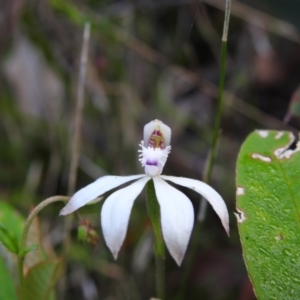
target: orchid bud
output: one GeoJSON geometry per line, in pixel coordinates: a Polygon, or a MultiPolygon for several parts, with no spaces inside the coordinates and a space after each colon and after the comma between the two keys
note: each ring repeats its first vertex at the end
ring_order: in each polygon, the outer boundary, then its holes
{"type": "Polygon", "coordinates": [[[78,229],[78,239],[86,244],[91,247],[94,248],[98,245],[99,241],[99,237],[97,232],[91,227],[90,222],[84,219],[85,220],[80,221],[80,223],[78,229]]]}

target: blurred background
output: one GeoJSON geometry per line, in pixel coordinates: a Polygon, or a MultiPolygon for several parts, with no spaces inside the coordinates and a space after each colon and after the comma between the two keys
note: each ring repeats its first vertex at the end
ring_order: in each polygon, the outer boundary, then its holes
{"type": "MultiPolygon", "coordinates": [[[[223,25],[225,0],[139,0],[135,1],[87,0],[0,0],[0,221],[11,214],[23,220],[32,208],[46,198],[55,195],[67,195],[79,71],[84,25],[87,20],[91,26],[81,131],[78,173],[76,190],[106,174],[127,175],[142,173],[137,153],[145,124],[157,117],[172,128],[172,151],[164,170],[164,174],[201,179],[211,143],[217,103],[222,29],[223,25]]],[[[211,184],[225,199],[230,213],[231,237],[227,237],[216,214],[208,207],[206,218],[199,231],[192,234],[191,245],[197,240],[196,256],[189,268],[190,246],[180,269],[168,254],[166,258],[166,285],[167,299],[203,299],[222,300],[233,299],[246,300],[255,299],[243,260],[235,218],[235,164],[241,143],[252,130],[259,128],[294,130],[300,127],[294,112],[289,106],[291,99],[297,104],[297,88],[300,83],[300,2],[296,0],[245,0],[233,1],[228,40],[227,68],[220,141],[211,184]]],[[[142,193],[134,205],[125,242],[120,252],[118,260],[114,261],[103,240],[99,220],[101,202],[79,210],[81,219],[86,219],[99,235],[92,247],[77,240],[78,219],[73,219],[69,236],[65,223],[67,218],[58,217],[61,203],[47,207],[34,225],[32,236],[43,246],[28,265],[35,263],[42,257],[54,258],[63,257],[66,263],[64,274],[57,284],[57,299],[110,299],[150,299],[154,294],[154,260],[152,254],[152,230],[142,193]]],[[[1,247],[0,256],[6,269],[15,277],[10,256],[1,247]]],[[[193,202],[196,215],[199,208],[200,196],[190,191],[182,189],[193,202]]]]}

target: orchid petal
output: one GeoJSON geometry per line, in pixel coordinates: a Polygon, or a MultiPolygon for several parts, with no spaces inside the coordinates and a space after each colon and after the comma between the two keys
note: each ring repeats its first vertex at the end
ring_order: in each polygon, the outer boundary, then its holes
{"type": "Polygon", "coordinates": [[[66,206],[60,211],[60,215],[66,215],[71,213],[83,206],[92,200],[108,191],[117,187],[125,183],[145,176],[143,173],[142,175],[122,176],[104,176],[98,179],[92,183],[81,189],[74,194],[68,202],[66,206]]]}
{"type": "Polygon", "coordinates": [[[217,214],[221,220],[222,224],[228,235],[229,235],[229,219],[227,207],[222,197],[211,187],[207,184],[198,180],[187,178],[182,177],[166,176],[165,175],[160,177],[166,180],[168,180],[174,183],[191,189],[200,194],[210,203],[217,214]]]}
{"type": "Polygon", "coordinates": [[[130,215],[131,211],[134,201],[140,193],[144,187],[146,183],[150,180],[150,177],[143,175],[145,177],[133,183],[129,186],[119,190],[110,195],[105,201],[102,208],[101,215],[101,222],[104,238],[108,247],[111,251],[115,259],[117,259],[118,253],[124,241],[127,230],[130,215]]]}
{"type": "Polygon", "coordinates": [[[171,255],[175,260],[178,265],[181,265],[190,237],[194,221],[194,214],[193,207],[190,200],[181,192],[171,186],[159,177],[153,177],[156,194],[160,207],[162,232],[166,245],[171,255]]]}

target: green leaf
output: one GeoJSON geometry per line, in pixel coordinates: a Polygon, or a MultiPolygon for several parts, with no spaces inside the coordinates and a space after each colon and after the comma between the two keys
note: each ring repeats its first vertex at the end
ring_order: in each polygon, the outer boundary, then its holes
{"type": "MultiPolygon", "coordinates": [[[[16,278],[17,266],[16,256],[9,250],[4,246],[0,245],[0,300],[12,299],[16,299],[14,289],[13,282],[16,278]]],[[[7,229],[9,229],[10,234],[19,241],[21,236],[24,223],[24,219],[10,204],[0,200],[0,223],[7,229]]],[[[11,246],[16,250],[16,244],[11,246]]],[[[18,247],[19,242],[17,242],[18,247]]]]}
{"type": "Polygon", "coordinates": [[[39,263],[32,267],[29,271],[25,279],[25,283],[27,299],[34,300],[41,300],[39,299],[47,300],[51,294],[53,288],[59,277],[61,273],[63,262],[61,258],[57,260],[47,260],[39,263]]]}
{"type": "Polygon", "coordinates": [[[18,299],[17,296],[15,288],[13,279],[11,275],[7,269],[3,259],[0,256],[0,280],[1,284],[0,293],[0,299],[3,300],[16,300],[18,299]]]}
{"type": "Polygon", "coordinates": [[[18,254],[18,241],[14,233],[9,230],[1,223],[0,224],[0,241],[10,252],[18,254]]]}
{"type": "Polygon", "coordinates": [[[20,240],[23,228],[24,222],[24,218],[9,204],[5,202],[1,201],[0,202],[0,223],[2,223],[11,232],[16,236],[18,240],[20,240]]]}
{"type": "Polygon", "coordinates": [[[289,300],[300,299],[300,274],[299,270],[300,260],[300,152],[300,143],[296,144],[292,133],[288,132],[268,131],[254,131],[245,141],[240,151],[237,164],[237,219],[246,265],[258,299],[282,299],[289,300]]]}

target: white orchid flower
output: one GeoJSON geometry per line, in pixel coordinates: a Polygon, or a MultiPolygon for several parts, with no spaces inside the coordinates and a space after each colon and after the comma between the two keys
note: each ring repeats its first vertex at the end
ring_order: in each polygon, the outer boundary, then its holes
{"type": "Polygon", "coordinates": [[[180,177],[161,175],[164,166],[171,149],[170,143],[171,139],[171,129],[162,122],[157,119],[144,126],[144,139],[140,144],[140,161],[145,170],[145,174],[126,176],[104,176],[75,193],[65,207],[61,210],[60,215],[66,215],[71,213],[98,197],[111,190],[125,183],[136,180],[132,184],[113,193],[106,199],[103,205],[101,213],[101,222],[104,238],[115,259],[117,259],[118,254],[126,235],[129,219],[133,204],[135,200],[149,180],[153,180],[157,199],[160,207],[161,225],[163,237],[167,247],[171,255],[180,266],[184,256],[190,237],[194,221],[194,214],[193,207],[190,200],[183,193],[167,183],[167,181],[189,188],[202,195],[210,203],[220,219],[225,230],[229,235],[229,220],[227,208],[223,199],[215,190],[205,183],[198,180],[180,177]]]}

